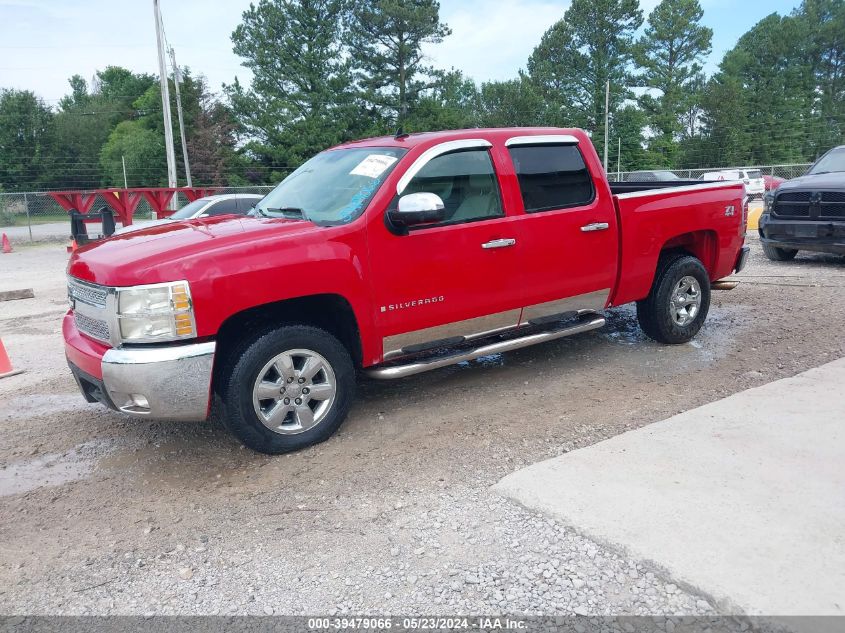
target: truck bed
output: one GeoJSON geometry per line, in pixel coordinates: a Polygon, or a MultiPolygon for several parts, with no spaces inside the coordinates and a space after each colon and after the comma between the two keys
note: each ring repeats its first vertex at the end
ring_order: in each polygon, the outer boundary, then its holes
{"type": "Polygon", "coordinates": [[[642,299],[649,294],[660,253],[667,248],[683,249],[695,255],[711,273],[711,282],[731,274],[745,235],[744,186],[742,182],[667,181],[663,182],[609,183],[616,209],[620,238],[619,268],[617,273],[618,285],[611,299],[611,305],[619,305],[642,299]]]}

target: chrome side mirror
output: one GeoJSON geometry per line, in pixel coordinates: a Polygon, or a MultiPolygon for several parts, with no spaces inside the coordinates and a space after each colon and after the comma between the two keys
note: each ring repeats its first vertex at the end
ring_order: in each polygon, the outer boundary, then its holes
{"type": "Polygon", "coordinates": [[[442,222],[446,219],[445,204],[437,194],[421,192],[405,195],[400,198],[396,209],[388,211],[388,218],[394,226],[403,228],[422,224],[442,222]]]}

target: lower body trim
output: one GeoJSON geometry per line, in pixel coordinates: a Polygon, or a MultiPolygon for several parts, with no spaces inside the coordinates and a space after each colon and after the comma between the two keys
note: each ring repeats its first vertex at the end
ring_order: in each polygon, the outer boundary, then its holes
{"type": "Polygon", "coordinates": [[[575,324],[569,324],[559,328],[510,339],[498,341],[469,350],[457,352],[453,355],[415,361],[406,364],[389,366],[378,366],[365,370],[365,374],[372,378],[379,379],[390,379],[401,378],[490,355],[509,351],[596,329],[605,325],[606,321],[604,317],[596,314],[586,314],[579,316],[575,324]]]}

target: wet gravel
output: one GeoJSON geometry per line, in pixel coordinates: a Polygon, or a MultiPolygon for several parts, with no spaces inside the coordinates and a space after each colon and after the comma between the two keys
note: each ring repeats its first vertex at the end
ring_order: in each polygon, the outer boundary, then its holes
{"type": "Polygon", "coordinates": [[[845,258],[803,254],[789,265],[767,262],[755,242],[751,264],[737,290],[715,293],[711,318],[695,342],[677,347],[660,346],[642,337],[630,307],[611,310],[607,329],[391,383],[360,381],[360,399],[342,430],[326,444],[276,459],[250,453],[215,426],[134,421],[83,402],[64,366],[58,322],[63,298],[62,259],[47,247],[19,253],[12,273],[0,268],[0,287],[35,286],[37,298],[28,305],[0,306],[0,333],[13,359],[28,371],[0,382],[2,441],[0,445],[0,613],[103,614],[186,613],[374,613],[711,614],[733,610],[643,562],[579,534],[577,530],[516,506],[488,490],[501,476],[535,461],[576,449],[749,387],[800,372],[845,355],[845,332],[832,326],[845,310],[845,258]]]}

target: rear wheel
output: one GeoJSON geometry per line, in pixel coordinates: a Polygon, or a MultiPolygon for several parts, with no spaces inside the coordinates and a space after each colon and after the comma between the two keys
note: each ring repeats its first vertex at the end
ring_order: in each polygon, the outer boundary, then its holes
{"type": "Polygon", "coordinates": [[[287,326],[263,334],[251,341],[246,341],[232,355],[233,363],[221,369],[215,402],[217,416],[236,437],[253,450],[270,454],[278,454],[303,448],[323,441],[332,435],[345,419],[354,396],[355,378],[353,363],[346,348],[330,333],[310,326],[287,326]]]}
{"type": "Polygon", "coordinates": [[[710,301],[710,286],[709,277],[705,268],[697,258],[684,254],[664,255],[660,260],[651,291],[647,298],[637,303],[637,317],[642,330],[651,338],[659,342],[669,344],[678,344],[687,342],[693,338],[701,328],[709,311],[710,301]]]}
{"type": "Polygon", "coordinates": [[[790,249],[777,247],[767,244],[763,244],[762,247],[765,255],[772,261],[790,261],[794,259],[798,253],[798,249],[790,249]]]}

